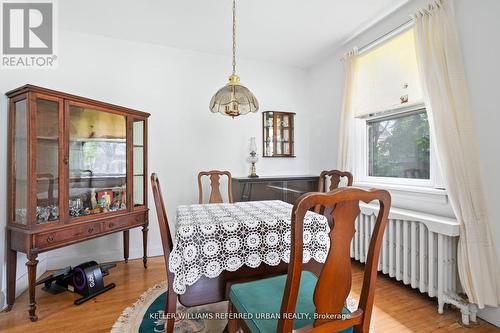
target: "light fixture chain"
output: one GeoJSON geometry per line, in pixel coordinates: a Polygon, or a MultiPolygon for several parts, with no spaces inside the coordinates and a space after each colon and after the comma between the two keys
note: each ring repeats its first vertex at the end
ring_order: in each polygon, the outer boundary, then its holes
{"type": "Polygon", "coordinates": [[[232,50],[233,54],[232,63],[232,74],[235,75],[236,73],[235,69],[236,67],[236,0],[233,0],[233,6],[232,11],[233,9],[233,14],[232,18],[233,22],[232,29],[233,29],[232,42],[232,50]]]}
{"type": "Polygon", "coordinates": [[[234,117],[246,114],[249,112],[257,112],[259,108],[258,102],[257,100],[250,90],[242,85],[239,78],[236,74],[236,0],[232,0],[232,74],[229,78],[229,82],[215,93],[210,102],[210,110],[215,113],[217,112],[229,116],[234,117]]]}

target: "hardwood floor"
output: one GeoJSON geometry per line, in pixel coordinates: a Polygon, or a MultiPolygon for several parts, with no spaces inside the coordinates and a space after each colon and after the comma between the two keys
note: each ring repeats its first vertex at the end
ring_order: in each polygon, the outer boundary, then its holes
{"type": "MultiPolygon", "coordinates": [[[[57,295],[50,295],[41,290],[41,286],[37,287],[38,314],[39,318],[38,322],[32,323],[28,320],[27,308],[28,301],[26,292],[17,299],[12,311],[5,313],[0,313],[0,332],[30,332],[34,333],[59,332],[109,332],[112,325],[124,309],[129,306],[148,288],[165,279],[165,271],[163,257],[156,257],[148,259],[148,269],[142,268],[142,260],[132,260],[127,264],[119,263],[106,278],[106,283],[115,282],[117,287],[106,293],[80,306],[72,305],[76,296],[68,292],[57,295]]],[[[437,302],[383,275],[379,275],[376,292],[374,313],[372,317],[372,325],[377,333],[398,332],[461,332],[468,333],[491,332],[500,332],[499,329],[481,320],[478,326],[471,328],[463,328],[457,323],[459,312],[447,309],[444,315],[437,314],[437,302]]],[[[363,266],[354,262],[353,267],[353,293],[358,295],[362,282],[363,266]]]]}

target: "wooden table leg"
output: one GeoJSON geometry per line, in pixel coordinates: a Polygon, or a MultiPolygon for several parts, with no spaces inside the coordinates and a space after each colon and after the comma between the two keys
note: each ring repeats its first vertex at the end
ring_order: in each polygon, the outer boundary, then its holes
{"type": "Polygon", "coordinates": [[[7,307],[5,310],[6,312],[11,310],[13,306],[15,301],[16,287],[16,280],[17,258],[17,251],[11,249],[11,231],[8,230],[7,233],[7,307]]]}
{"type": "Polygon", "coordinates": [[[125,230],[124,232],[123,230],[123,239],[124,255],[125,263],[128,263],[129,255],[129,230],[125,230]]]}
{"type": "Polygon", "coordinates": [[[148,231],[148,225],[147,223],[143,226],[142,230],[143,236],[143,262],[144,268],[147,268],[147,249],[148,231]]]}
{"type": "Polygon", "coordinates": [[[36,312],[36,298],[35,294],[36,280],[36,270],[38,262],[37,257],[37,252],[31,252],[27,255],[28,261],[26,264],[28,272],[28,276],[29,298],[29,315],[31,321],[37,321],[38,319],[36,312]]]}

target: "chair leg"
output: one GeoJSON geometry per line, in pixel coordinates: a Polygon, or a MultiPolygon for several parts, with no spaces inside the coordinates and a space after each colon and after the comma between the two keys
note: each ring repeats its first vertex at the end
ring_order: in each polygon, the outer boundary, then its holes
{"type": "Polygon", "coordinates": [[[237,312],[233,305],[231,301],[229,301],[228,304],[228,312],[229,316],[228,323],[228,333],[237,333],[238,329],[238,320],[235,318],[233,318],[234,316],[237,312]]]}
{"type": "Polygon", "coordinates": [[[167,293],[167,300],[165,308],[165,314],[167,318],[165,326],[165,333],[173,333],[174,329],[175,322],[175,318],[177,302],[177,294],[173,292],[169,291],[167,293]]]}

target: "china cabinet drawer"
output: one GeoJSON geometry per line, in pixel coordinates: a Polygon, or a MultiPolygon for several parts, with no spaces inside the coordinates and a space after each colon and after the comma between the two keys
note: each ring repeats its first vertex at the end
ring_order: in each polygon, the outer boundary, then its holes
{"type": "Polygon", "coordinates": [[[106,232],[113,230],[116,230],[126,228],[143,224],[145,220],[145,218],[144,214],[135,214],[137,215],[132,215],[130,216],[111,219],[104,222],[103,223],[103,231],[106,232]]]}
{"type": "Polygon", "coordinates": [[[67,242],[84,238],[91,237],[101,232],[101,223],[91,223],[93,224],[88,224],[69,228],[62,230],[40,234],[36,236],[36,246],[40,248],[44,248],[53,246],[63,242],[67,242]]]}

